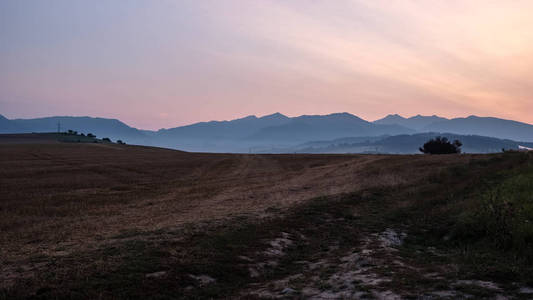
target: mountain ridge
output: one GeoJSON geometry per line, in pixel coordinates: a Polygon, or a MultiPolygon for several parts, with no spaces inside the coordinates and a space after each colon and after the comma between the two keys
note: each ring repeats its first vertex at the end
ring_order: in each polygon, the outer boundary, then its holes
{"type": "Polygon", "coordinates": [[[374,124],[352,114],[344,112],[342,113],[336,113],[325,115],[304,115],[297,117],[291,118],[291,122],[280,126],[265,128],[250,138],[252,140],[289,140],[298,141],[318,139],[326,137],[334,137],[338,138],[346,136],[380,135],[386,133],[394,134],[401,133],[408,133],[412,131],[399,125],[386,125],[374,124]]]}
{"type": "Polygon", "coordinates": [[[378,124],[397,124],[409,128],[416,130],[420,130],[432,123],[441,121],[450,120],[436,115],[429,116],[425,116],[418,114],[412,117],[406,118],[398,114],[389,114],[383,118],[373,121],[373,123],[378,124]]]}
{"type": "Polygon", "coordinates": [[[60,116],[29,119],[8,119],[0,114],[0,133],[56,132],[59,121],[63,131],[69,129],[85,133],[93,133],[100,137],[109,137],[113,139],[121,139],[129,143],[180,149],[188,151],[213,152],[248,152],[255,148],[266,148],[287,147],[318,140],[332,140],[340,138],[376,137],[385,136],[408,135],[430,132],[485,136],[516,141],[533,142],[533,125],[517,121],[488,117],[469,116],[462,118],[447,119],[436,115],[428,116],[417,115],[407,118],[397,114],[390,114],[381,119],[370,122],[347,112],[334,113],[325,115],[305,115],[289,117],[278,112],[262,116],[251,115],[231,120],[200,122],[187,125],[153,131],[134,128],[116,119],[88,117],[60,116]]]}
{"type": "Polygon", "coordinates": [[[471,115],[470,116],[450,119],[445,121],[436,122],[428,125],[423,128],[424,131],[445,132],[450,132],[460,134],[475,134],[485,136],[490,136],[503,139],[509,139],[521,141],[533,141],[533,125],[517,121],[491,117],[482,117],[471,115]]]}

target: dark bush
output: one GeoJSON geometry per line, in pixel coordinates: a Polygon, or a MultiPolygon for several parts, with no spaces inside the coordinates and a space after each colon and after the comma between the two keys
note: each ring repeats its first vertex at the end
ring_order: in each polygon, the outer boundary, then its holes
{"type": "Polygon", "coordinates": [[[118,145],[119,144],[124,144],[122,145],[127,144],[121,140],[117,140],[118,145]]]}
{"type": "Polygon", "coordinates": [[[107,142],[113,142],[108,138],[106,137],[102,139],[102,141],[107,142]]]}
{"type": "Polygon", "coordinates": [[[461,153],[461,149],[462,143],[456,139],[452,144],[446,137],[437,137],[434,139],[432,139],[424,144],[419,150],[423,153],[428,154],[446,154],[461,153]]]}
{"type": "Polygon", "coordinates": [[[88,132],[87,137],[94,138],[97,136],[93,135],[95,134],[89,133],[88,132]]]}

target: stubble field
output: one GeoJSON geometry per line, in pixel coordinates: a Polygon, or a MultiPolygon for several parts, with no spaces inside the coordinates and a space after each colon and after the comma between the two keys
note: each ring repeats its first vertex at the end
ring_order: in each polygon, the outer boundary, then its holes
{"type": "Polygon", "coordinates": [[[476,189],[482,178],[490,178],[495,173],[531,165],[531,156],[518,154],[492,156],[488,155],[402,156],[376,155],[250,155],[189,153],[157,148],[124,145],[63,143],[35,144],[0,144],[0,297],[83,298],[125,298],[146,297],[181,298],[299,298],[403,297],[424,294],[433,297],[475,295],[526,295],[528,283],[521,278],[525,271],[520,269],[512,281],[500,283],[481,274],[458,254],[454,245],[426,245],[425,232],[437,229],[446,231],[453,214],[456,204],[450,197],[480,193],[476,189]],[[431,262],[419,260],[414,251],[434,252],[431,262]],[[417,286],[413,272],[415,268],[427,280],[417,286]],[[429,201],[437,201],[423,212],[419,210],[429,201]],[[463,265],[469,270],[464,277],[458,273],[463,265]],[[477,281],[488,282],[494,286],[485,287],[477,281]],[[419,232],[422,223],[428,226],[428,230],[419,232]],[[430,215],[438,216],[432,220],[423,220],[430,215]],[[439,217],[443,223],[433,224],[439,217]]]}

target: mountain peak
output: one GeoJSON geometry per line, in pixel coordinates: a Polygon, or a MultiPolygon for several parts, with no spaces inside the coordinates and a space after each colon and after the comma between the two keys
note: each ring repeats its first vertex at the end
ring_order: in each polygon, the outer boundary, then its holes
{"type": "Polygon", "coordinates": [[[379,124],[388,124],[406,120],[407,119],[398,114],[389,114],[383,118],[379,119],[374,121],[374,123],[379,124]]]}
{"type": "Polygon", "coordinates": [[[290,118],[278,112],[271,114],[260,117],[260,119],[276,119],[283,120],[288,119],[290,118]]]}
{"type": "Polygon", "coordinates": [[[434,121],[441,120],[446,120],[446,118],[443,118],[439,116],[434,114],[430,116],[426,116],[419,114],[418,114],[414,116],[407,119],[419,119],[436,120],[434,121]]]}
{"type": "Polygon", "coordinates": [[[336,117],[353,119],[357,119],[362,120],[362,119],[350,113],[346,112],[341,112],[337,113],[333,113],[325,116],[328,117],[336,117]]]}

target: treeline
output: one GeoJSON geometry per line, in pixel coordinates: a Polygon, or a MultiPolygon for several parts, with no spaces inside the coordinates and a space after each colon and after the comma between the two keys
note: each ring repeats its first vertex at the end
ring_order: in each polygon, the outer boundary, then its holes
{"type": "MultiPolygon", "coordinates": [[[[91,133],[83,134],[85,133],[78,133],[78,131],[72,130],[68,130],[59,134],[70,136],[86,137],[87,138],[93,139],[93,142],[98,142],[98,140],[95,134],[91,133]]],[[[105,137],[101,139],[102,142],[113,143],[113,142],[110,138],[106,137],[105,137]]],[[[119,140],[116,141],[117,144],[126,144],[125,142],[119,139],[119,140]]],[[[76,140],[79,142],[81,142],[81,140],[76,140]]]]}

